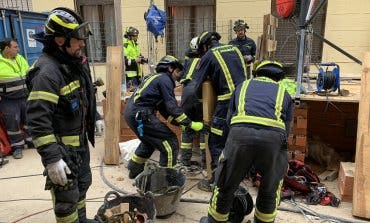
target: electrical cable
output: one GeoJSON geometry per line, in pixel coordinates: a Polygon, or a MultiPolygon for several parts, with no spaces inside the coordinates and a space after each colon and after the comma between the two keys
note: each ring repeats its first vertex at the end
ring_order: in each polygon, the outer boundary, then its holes
{"type": "MultiPolygon", "coordinates": [[[[0,180],[16,179],[19,178],[31,177],[36,176],[43,176],[43,174],[32,174],[28,175],[22,175],[18,176],[6,177],[0,178],[0,180]]],[[[100,167],[100,164],[99,166],[94,166],[90,168],[92,169],[98,167],[100,167]]]]}
{"type": "Polygon", "coordinates": [[[129,194],[129,192],[122,190],[111,183],[107,180],[104,174],[103,170],[104,162],[103,164],[103,160],[102,158],[101,163],[99,170],[100,175],[103,181],[107,186],[116,191],[122,194],[129,194]]]}

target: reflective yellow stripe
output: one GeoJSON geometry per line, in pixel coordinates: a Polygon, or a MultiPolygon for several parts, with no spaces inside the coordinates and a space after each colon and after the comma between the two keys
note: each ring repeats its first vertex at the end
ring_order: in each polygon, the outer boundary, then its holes
{"type": "Polygon", "coordinates": [[[57,223],[72,223],[77,221],[78,219],[78,212],[77,210],[75,211],[71,214],[65,217],[56,217],[56,219],[57,223]]]}
{"type": "Polygon", "coordinates": [[[63,136],[61,137],[61,141],[66,145],[74,146],[76,147],[80,146],[80,136],[78,135],[73,135],[69,136],[63,136]]]}
{"type": "Polygon", "coordinates": [[[283,184],[283,180],[280,180],[278,187],[276,191],[275,207],[274,211],[270,214],[262,213],[264,212],[259,211],[257,207],[255,209],[255,217],[261,221],[266,222],[272,222],[274,221],[277,214],[277,208],[280,201],[280,196],[281,188],[283,184]]]}
{"type": "Polygon", "coordinates": [[[194,58],[194,60],[193,60],[188,72],[186,75],[185,79],[187,80],[191,80],[192,79],[192,75],[194,71],[196,66],[198,63],[200,59],[201,58],[194,58]]]}
{"type": "Polygon", "coordinates": [[[186,114],[183,113],[175,119],[176,121],[176,122],[180,123],[186,119],[187,118],[186,114]]]}
{"type": "Polygon", "coordinates": [[[248,81],[244,81],[240,91],[239,98],[238,111],[238,115],[241,114],[241,115],[245,115],[245,103],[246,91],[249,85],[250,81],[251,80],[246,80],[248,81]]]}
{"type": "Polygon", "coordinates": [[[34,143],[35,148],[41,147],[41,146],[53,143],[56,143],[57,141],[57,140],[54,134],[49,134],[51,135],[48,135],[36,138],[33,141],[33,145],[34,143]]]}
{"type": "MultiPolygon", "coordinates": [[[[231,75],[231,74],[226,64],[219,51],[220,50],[222,50],[222,48],[230,47],[232,46],[227,45],[225,46],[217,47],[213,49],[212,48],[213,53],[215,56],[220,65],[225,77],[229,89],[230,97],[235,88],[231,75]]],[[[222,100],[221,98],[220,100],[222,100]]]]}
{"type": "Polygon", "coordinates": [[[200,149],[203,150],[205,149],[205,143],[200,143],[200,149]]]}
{"type": "Polygon", "coordinates": [[[229,100],[231,97],[232,93],[231,92],[223,95],[221,95],[217,96],[217,100],[219,101],[224,100],[229,100]]]}
{"type": "Polygon", "coordinates": [[[209,204],[208,212],[216,221],[225,222],[228,220],[229,213],[225,214],[218,213],[217,210],[217,200],[219,192],[219,189],[216,185],[213,192],[213,194],[210,205],[209,204]]]}
{"type": "Polygon", "coordinates": [[[55,94],[44,91],[32,91],[29,96],[28,99],[28,101],[35,100],[45,100],[53,103],[56,104],[58,103],[59,96],[55,94]]]}
{"type": "Polygon", "coordinates": [[[156,74],[154,75],[145,81],[143,86],[136,92],[134,98],[134,102],[136,102],[136,101],[141,95],[141,94],[152,81],[156,78],[160,76],[160,74],[156,74]]]}
{"type": "Polygon", "coordinates": [[[231,120],[231,124],[242,123],[250,123],[262,125],[267,126],[276,127],[285,130],[285,124],[284,122],[273,119],[262,117],[253,116],[245,115],[235,115],[231,120]]]}
{"type": "Polygon", "coordinates": [[[138,76],[138,72],[136,71],[126,71],[126,72],[127,77],[131,77],[129,78],[134,77],[138,76]]]}
{"type": "Polygon", "coordinates": [[[211,127],[211,133],[221,136],[223,135],[223,130],[218,129],[213,127],[211,127]]]}
{"type": "Polygon", "coordinates": [[[283,108],[283,103],[285,88],[281,85],[279,84],[278,92],[276,98],[275,111],[275,115],[278,121],[281,122],[282,122],[281,116],[282,106],[283,108]]]}
{"type": "Polygon", "coordinates": [[[134,154],[131,159],[132,160],[137,163],[140,164],[141,164],[145,163],[147,159],[145,158],[139,157],[138,155],[134,154]]]}
{"type": "Polygon", "coordinates": [[[58,24],[66,28],[73,30],[80,25],[77,23],[67,23],[62,20],[56,15],[54,14],[55,15],[51,15],[50,18],[52,20],[58,24]]]}
{"type": "Polygon", "coordinates": [[[238,55],[240,59],[241,64],[242,62],[243,70],[244,74],[247,79],[247,70],[245,62],[243,58],[243,56],[238,48],[234,46],[234,48],[238,55]]]}
{"type": "Polygon", "coordinates": [[[167,167],[171,168],[173,167],[172,160],[172,149],[170,145],[166,139],[162,144],[163,144],[165,149],[167,152],[167,167]]]}
{"type": "Polygon", "coordinates": [[[80,87],[80,83],[79,80],[76,80],[72,82],[65,86],[60,89],[60,94],[62,95],[66,95],[72,93],[72,92],[80,87]]]}
{"type": "Polygon", "coordinates": [[[173,116],[168,116],[167,121],[169,123],[171,123],[174,118],[173,116]]]}
{"type": "Polygon", "coordinates": [[[277,82],[267,77],[261,76],[262,77],[258,77],[254,78],[254,80],[263,82],[272,83],[276,84],[277,82]]]}
{"type": "Polygon", "coordinates": [[[82,199],[84,200],[80,200],[77,204],[77,209],[81,209],[85,207],[86,205],[86,199],[82,199]]]}
{"type": "Polygon", "coordinates": [[[181,142],[181,147],[180,145],[181,149],[192,149],[192,143],[189,143],[181,142]]]}

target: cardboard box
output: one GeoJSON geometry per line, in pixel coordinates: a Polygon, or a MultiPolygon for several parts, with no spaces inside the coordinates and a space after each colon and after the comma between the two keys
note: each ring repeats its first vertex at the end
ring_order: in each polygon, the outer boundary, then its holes
{"type": "Polygon", "coordinates": [[[353,196],[353,187],[354,179],[355,163],[349,162],[341,162],[340,165],[338,180],[338,184],[340,196],[341,196],[341,200],[347,202],[352,202],[353,196]]]}
{"type": "Polygon", "coordinates": [[[294,117],[296,117],[300,116],[304,118],[307,118],[307,114],[308,112],[306,108],[295,108],[294,111],[294,117]]]}
{"type": "Polygon", "coordinates": [[[297,116],[296,120],[297,118],[297,122],[296,127],[298,129],[307,129],[307,118],[305,118],[302,116],[297,116]]]}

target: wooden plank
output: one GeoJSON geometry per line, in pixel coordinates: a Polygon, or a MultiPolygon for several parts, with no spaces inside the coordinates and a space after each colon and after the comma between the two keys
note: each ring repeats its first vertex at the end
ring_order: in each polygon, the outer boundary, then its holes
{"type": "Polygon", "coordinates": [[[341,162],[340,165],[338,181],[338,186],[341,198],[342,201],[351,202],[352,202],[353,196],[353,187],[354,177],[355,167],[355,163],[349,162],[341,162]]]}
{"type": "MultiPolygon", "coordinates": [[[[209,124],[210,124],[214,110],[215,106],[215,102],[216,100],[215,95],[211,81],[205,81],[202,85],[202,89],[203,109],[203,117],[204,123],[209,124]]],[[[211,156],[208,143],[209,139],[209,134],[205,134],[205,146],[206,158],[207,178],[210,180],[212,176],[211,161],[211,156]]]]}
{"type": "Polygon", "coordinates": [[[118,46],[108,46],[107,49],[107,73],[106,71],[107,79],[106,92],[107,98],[105,120],[105,124],[107,127],[105,131],[105,137],[104,141],[105,149],[104,160],[105,164],[119,164],[120,152],[118,144],[120,140],[120,123],[121,109],[121,86],[123,66],[122,59],[122,47],[118,46]]]}
{"type": "Polygon", "coordinates": [[[370,52],[366,52],[364,56],[363,65],[363,70],[361,80],[361,89],[359,105],[356,151],[355,164],[354,186],[353,189],[353,205],[352,214],[359,217],[366,218],[370,219],[370,189],[369,185],[370,179],[370,133],[370,65],[370,52]]]}

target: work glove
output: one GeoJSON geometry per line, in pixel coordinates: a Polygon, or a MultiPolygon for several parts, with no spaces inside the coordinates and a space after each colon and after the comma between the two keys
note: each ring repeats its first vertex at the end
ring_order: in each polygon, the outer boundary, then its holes
{"type": "Polygon", "coordinates": [[[193,122],[195,121],[191,122],[190,127],[191,129],[195,131],[199,131],[203,129],[204,125],[202,122],[193,122]]]}
{"type": "Polygon", "coordinates": [[[58,184],[64,186],[67,182],[67,174],[71,174],[71,171],[67,165],[63,160],[64,159],[60,159],[60,160],[54,163],[48,164],[46,167],[48,174],[48,175],[50,179],[54,184],[58,184]]]}

